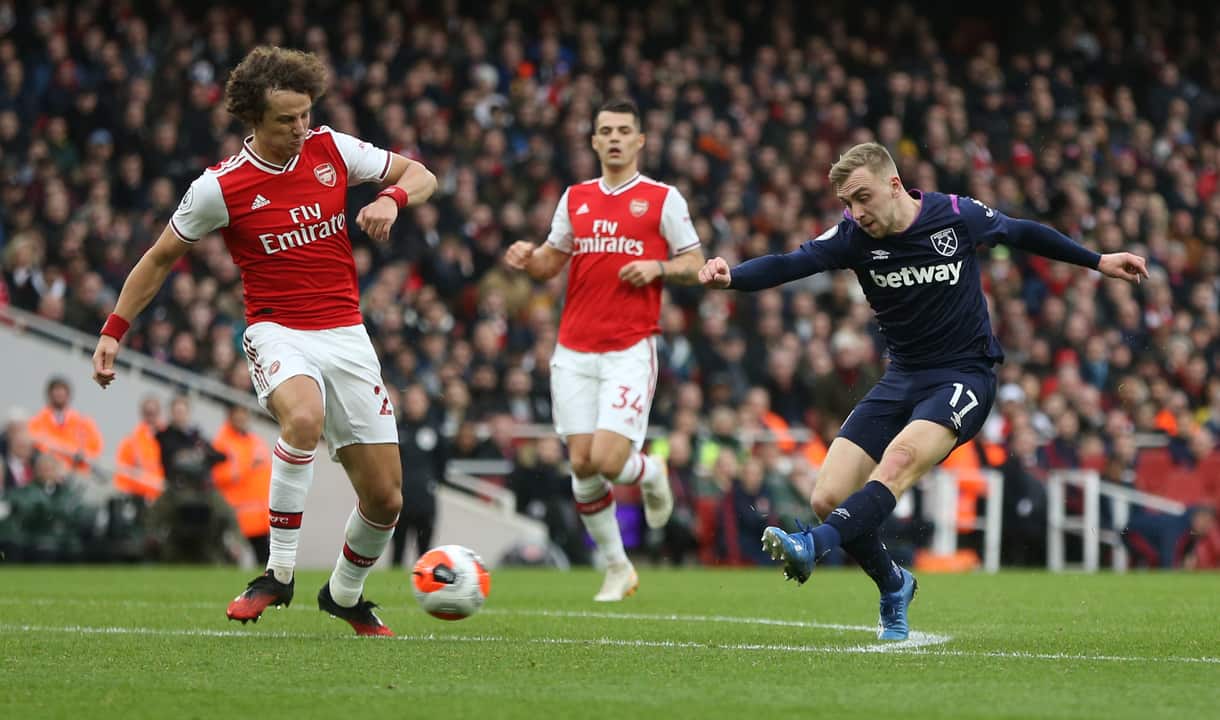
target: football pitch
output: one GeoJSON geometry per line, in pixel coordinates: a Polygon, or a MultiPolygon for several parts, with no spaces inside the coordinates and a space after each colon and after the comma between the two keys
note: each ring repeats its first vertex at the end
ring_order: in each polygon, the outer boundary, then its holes
{"type": "Polygon", "coordinates": [[[591,571],[498,570],[485,611],[460,623],[435,620],[418,609],[402,571],[376,571],[367,588],[397,639],[355,639],[347,625],[316,611],[315,595],[326,573],[300,572],[292,608],[268,611],[257,625],[227,622],[224,607],[250,577],[236,570],[142,568],[0,569],[0,718],[546,718],[842,718],[1220,718],[1220,576],[1160,574],[1100,575],[923,575],[911,616],[916,633],[906,643],[880,645],[875,639],[876,592],[858,571],[820,571],[803,588],[782,581],[778,570],[663,570],[640,566],[640,593],[617,605],[592,603],[601,576],[591,571]]]}

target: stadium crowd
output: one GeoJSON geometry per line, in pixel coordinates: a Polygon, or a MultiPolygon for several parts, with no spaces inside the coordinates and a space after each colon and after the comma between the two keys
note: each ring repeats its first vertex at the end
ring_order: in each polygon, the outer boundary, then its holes
{"type": "MultiPolygon", "coordinates": [[[[874,139],[889,147],[908,186],[970,195],[1006,213],[1049,223],[1101,253],[1128,248],[1148,256],[1153,277],[1137,288],[997,247],[983,261],[994,328],[1007,352],[996,411],[965,466],[994,465],[1036,508],[1040,482],[1052,468],[1092,467],[1114,482],[1136,483],[1142,448],[1153,445],[1163,466],[1190,473],[1215,459],[1220,406],[1220,58],[1208,51],[1220,33],[1213,7],[1146,0],[1094,2],[1068,8],[1036,0],[964,14],[945,5],[762,2],[638,3],[289,2],[285,9],[218,4],[196,11],[170,2],[0,2],[0,301],[96,335],[129,268],[163,229],[185,187],[204,167],[238,151],[244,132],[218,103],[227,73],[250,47],[264,42],[308,49],[325,57],[334,74],[331,91],[315,107],[314,120],[423,161],[441,181],[434,199],[398,223],[385,244],[353,232],[364,314],[391,386],[422,385],[450,458],[523,459],[506,482],[521,490],[522,508],[548,518],[556,535],[574,526],[555,498],[569,492],[557,454],[551,443],[521,440],[514,427],[550,423],[549,368],[563,280],[540,286],[502,266],[502,250],[517,239],[544,240],[561,189],[597,174],[589,140],[592,111],[607,96],[631,96],[644,110],[644,172],[683,191],[707,255],[736,260],[792,249],[838,221],[842,209],[826,181],[830,164],[849,144],[874,139]]],[[[760,529],[780,518],[808,517],[806,498],[822,453],[848,411],[884,370],[883,349],[855,277],[844,271],[752,295],[668,288],[661,320],[661,375],[651,422],[667,430],[651,449],[668,456],[680,506],[665,543],[679,561],[753,562],[760,529]]],[[[218,233],[200,240],[128,337],[131,348],[248,391],[240,279],[218,233]]],[[[1159,553],[1154,539],[1143,556],[1150,565],[1193,559],[1186,545],[1159,553]]],[[[1185,501],[1213,505],[1220,490],[1204,478],[1185,501]]],[[[376,188],[354,187],[349,208],[361,208],[376,188]]],[[[1191,518],[1203,532],[1214,532],[1214,513],[1191,518]]]]}

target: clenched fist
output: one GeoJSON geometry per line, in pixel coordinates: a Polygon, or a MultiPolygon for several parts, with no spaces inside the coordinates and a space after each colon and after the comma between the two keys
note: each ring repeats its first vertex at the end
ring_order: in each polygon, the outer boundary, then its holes
{"type": "Polygon", "coordinates": [[[723,289],[728,287],[731,281],[729,264],[722,257],[715,257],[708,260],[698,273],[699,281],[703,286],[714,289],[723,289]]]}
{"type": "Polygon", "coordinates": [[[356,220],[356,225],[371,238],[379,242],[384,242],[389,239],[390,229],[398,216],[399,210],[394,200],[388,197],[379,197],[359,210],[356,220]]]}
{"type": "Polygon", "coordinates": [[[505,255],[505,261],[511,267],[518,270],[526,270],[536,248],[533,243],[526,241],[517,241],[508,248],[505,255]]]}

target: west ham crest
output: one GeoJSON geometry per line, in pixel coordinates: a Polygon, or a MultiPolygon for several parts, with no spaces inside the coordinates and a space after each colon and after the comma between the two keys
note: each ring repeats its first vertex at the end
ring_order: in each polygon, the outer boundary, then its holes
{"type": "Polygon", "coordinates": [[[649,210],[649,203],[647,200],[639,199],[634,199],[630,201],[629,210],[632,215],[637,218],[642,216],[649,210]]]}
{"type": "Polygon", "coordinates": [[[337,174],[333,166],[329,163],[323,163],[314,168],[315,177],[320,183],[328,187],[334,187],[337,180],[337,174]]]}
{"type": "Polygon", "coordinates": [[[947,257],[951,257],[956,254],[958,247],[958,241],[953,228],[948,228],[929,235],[932,247],[940,254],[947,257]]]}

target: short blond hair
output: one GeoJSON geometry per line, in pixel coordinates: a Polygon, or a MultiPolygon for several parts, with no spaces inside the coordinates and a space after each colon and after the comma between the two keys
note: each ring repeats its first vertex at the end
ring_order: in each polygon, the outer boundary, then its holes
{"type": "Polygon", "coordinates": [[[873,142],[869,142],[855,145],[842,155],[837,162],[833,164],[829,172],[829,181],[836,190],[845,183],[852,172],[861,167],[866,167],[876,175],[890,176],[898,174],[896,165],[890,153],[883,145],[873,142]]]}

